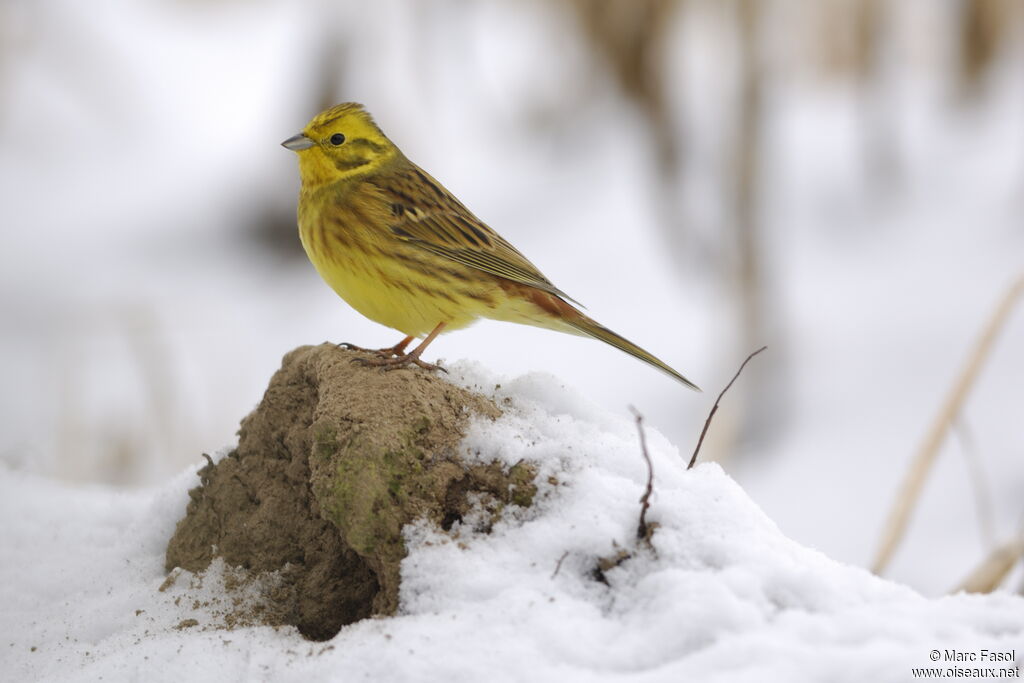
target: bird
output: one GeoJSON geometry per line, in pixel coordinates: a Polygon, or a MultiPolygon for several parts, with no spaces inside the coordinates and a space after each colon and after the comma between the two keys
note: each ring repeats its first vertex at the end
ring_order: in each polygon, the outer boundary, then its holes
{"type": "Polygon", "coordinates": [[[382,349],[368,349],[350,344],[341,345],[364,354],[357,362],[387,370],[414,365],[430,370],[444,369],[421,359],[424,350],[442,333],[463,328],[481,318],[519,323],[597,339],[646,362],[693,390],[701,391],[694,383],[654,355],[588,317],[573,304],[580,305],[557,287],[519,251],[465,207],[452,193],[411,160],[387,137],[363,105],[348,101],[317,114],[301,131],[280,144],[297,154],[300,179],[297,219],[301,244],[320,277],[349,305],[364,316],[405,335],[396,345],[382,349]],[[406,350],[417,337],[423,339],[413,350],[406,350]]]}

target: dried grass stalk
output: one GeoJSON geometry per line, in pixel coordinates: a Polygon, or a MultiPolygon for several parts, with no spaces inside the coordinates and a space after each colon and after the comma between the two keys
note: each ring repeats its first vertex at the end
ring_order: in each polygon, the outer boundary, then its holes
{"type": "Polygon", "coordinates": [[[991,350],[995,340],[1024,291],[1024,276],[1021,276],[1009,289],[987,324],[946,400],[928,432],[908,470],[902,487],[891,510],[884,530],[883,539],[872,565],[872,571],[880,575],[886,568],[904,536],[912,512],[917,503],[926,477],[933,465],[941,445],[991,350]]]}
{"type": "Polygon", "coordinates": [[[1024,537],[1019,536],[993,550],[988,557],[969,574],[952,592],[985,593],[991,593],[999,587],[1016,564],[1024,555],[1024,537]]]}

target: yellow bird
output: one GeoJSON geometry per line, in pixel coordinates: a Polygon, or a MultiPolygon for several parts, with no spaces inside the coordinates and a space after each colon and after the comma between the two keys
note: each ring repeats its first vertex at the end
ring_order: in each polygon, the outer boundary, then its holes
{"type": "Polygon", "coordinates": [[[387,369],[414,364],[431,370],[439,367],[419,359],[425,348],[442,332],[463,328],[481,317],[531,325],[599,339],[665,372],[694,390],[700,389],[681,374],[645,350],[587,317],[569,302],[574,301],[555,286],[514,247],[475,216],[443,186],[409,159],[387,138],[360,104],[342,103],[319,114],[299,133],[281,144],[298,155],[301,186],[298,207],[299,239],[313,265],[330,287],[363,316],[407,335],[393,347],[373,351],[362,362],[387,369]],[[405,349],[417,337],[426,337],[410,352],[405,349]]]}

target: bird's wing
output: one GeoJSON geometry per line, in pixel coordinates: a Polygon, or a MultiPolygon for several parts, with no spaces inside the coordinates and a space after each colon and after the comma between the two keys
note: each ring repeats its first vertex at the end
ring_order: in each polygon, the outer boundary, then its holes
{"type": "Polygon", "coordinates": [[[434,254],[487,273],[548,292],[569,301],[577,302],[556,287],[524,256],[508,242],[476,217],[433,178],[410,162],[410,169],[393,173],[387,180],[375,181],[387,195],[393,219],[389,227],[396,237],[434,254]]]}

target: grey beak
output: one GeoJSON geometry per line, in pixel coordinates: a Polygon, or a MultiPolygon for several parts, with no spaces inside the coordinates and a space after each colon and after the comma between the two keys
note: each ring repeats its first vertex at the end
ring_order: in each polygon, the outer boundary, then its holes
{"type": "Polygon", "coordinates": [[[293,136],[282,142],[281,145],[286,148],[293,151],[299,151],[307,149],[315,145],[315,142],[301,133],[293,136]]]}

